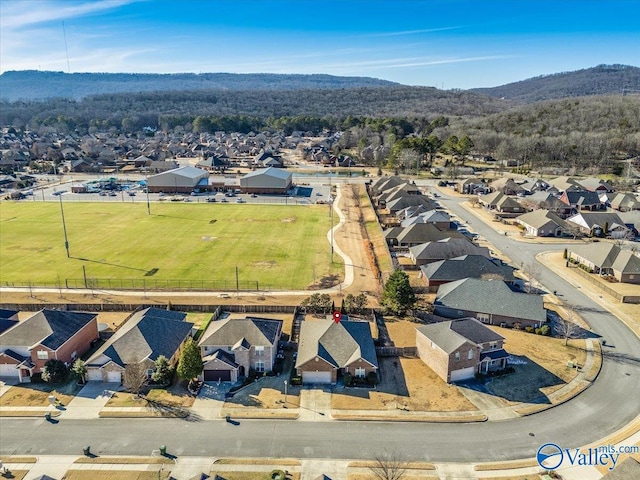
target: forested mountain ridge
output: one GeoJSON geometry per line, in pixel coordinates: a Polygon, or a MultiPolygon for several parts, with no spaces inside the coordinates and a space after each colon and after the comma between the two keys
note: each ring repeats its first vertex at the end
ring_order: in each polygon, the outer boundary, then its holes
{"type": "Polygon", "coordinates": [[[491,88],[475,88],[470,91],[521,103],[530,103],[545,100],[596,95],[615,94],[640,94],[640,68],[634,66],[620,65],[599,65],[595,67],[575,71],[558,73],[536,77],[491,88]]]}
{"type": "Polygon", "coordinates": [[[349,116],[367,116],[376,118],[393,117],[431,117],[441,115],[466,116],[482,116],[502,111],[510,106],[508,102],[467,91],[444,91],[429,87],[400,87],[380,87],[283,91],[232,91],[152,92],[132,94],[115,94],[91,96],[79,101],[56,99],[41,101],[0,102],[0,125],[27,126],[33,129],[42,124],[52,125],[61,117],[72,120],[74,124],[106,124],[119,127],[126,118],[133,129],[148,126],[164,128],[162,120],[171,117],[183,117],[189,123],[197,116],[239,116],[243,115],[261,117],[307,116],[341,118],[349,116]]]}
{"type": "Polygon", "coordinates": [[[398,86],[399,83],[367,77],[349,77],[320,74],[274,74],[190,73],[168,74],[106,73],[72,73],[29,70],[25,71],[8,71],[0,75],[0,99],[9,101],[24,100],[41,100],[53,98],[65,98],[79,100],[90,95],[167,91],[222,90],[292,90],[398,86]]]}

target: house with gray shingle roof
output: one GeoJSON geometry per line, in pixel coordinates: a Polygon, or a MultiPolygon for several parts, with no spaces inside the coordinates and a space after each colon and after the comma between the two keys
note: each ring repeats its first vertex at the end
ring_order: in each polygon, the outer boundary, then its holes
{"type": "Polygon", "coordinates": [[[409,257],[415,265],[419,266],[438,261],[467,255],[480,255],[490,259],[491,257],[488,247],[479,247],[466,239],[453,237],[449,237],[441,240],[424,243],[409,248],[409,257]]]}
{"type": "Polygon", "coordinates": [[[500,191],[496,191],[486,195],[480,195],[478,198],[480,204],[490,210],[495,210],[502,213],[521,213],[525,212],[525,208],[521,206],[517,200],[504,194],[500,191]]]}
{"type": "Polygon", "coordinates": [[[640,210],[640,199],[635,195],[631,193],[617,193],[611,198],[610,202],[611,208],[622,212],[629,211],[640,210]]]}
{"type": "Polygon", "coordinates": [[[640,258],[633,252],[629,250],[624,250],[615,244],[603,242],[600,242],[588,245],[580,245],[568,249],[568,258],[579,264],[585,265],[591,269],[596,274],[605,276],[610,275],[614,276],[619,282],[636,284],[640,284],[640,258]]]}
{"type": "Polygon", "coordinates": [[[593,236],[601,236],[608,235],[614,238],[623,238],[629,231],[624,222],[616,212],[580,212],[572,216],[568,217],[566,221],[570,224],[577,225],[582,233],[593,236]]]}
{"type": "Polygon", "coordinates": [[[434,314],[449,318],[473,317],[484,323],[494,325],[514,327],[518,324],[523,328],[527,326],[539,327],[546,322],[546,312],[541,296],[516,292],[512,291],[505,282],[498,280],[488,280],[472,278],[468,278],[441,285],[438,289],[434,303],[434,314]]]}
{"type": "Polygon", "coordinates": [[[402,196],[388,201],[383,205],[389,210],[390,214],[394,214],[408,207],[416,207],[420,206],[427,210],[432,210],[438,207],[437,203],[424,195],[411,194],[409,195],[402,196]]]}
{"type": "Polygon", "coordinates": [[[503,337],[473,318],[462,318],[454,320],[426,325],[416,328],[416,345],[419,358],[447,383],[472,379],[477,374],[485,374],[491,371],[506,368],[508,355],[503,347],[504,341],[503,337]]]}
{"type": "Polygon", "coordinates": [[[561,236],[568,228],[565,221],[561,219],[558,215],[548,210],[539,209],[541,210],[535,210],[519,216],[516,218],[516,222],[526,228],[526,233],[533,236],[550,237],[548,236],[557,237],[561,236]]]}
{"type": "Polygon", "coordinates": [[[501,279],[509,284],[513,284],[516,280],[513,274],[513,268],[505,265],[501,265],[499,260],[494,260],[478,255],[466,255],[431,263],[420,267],[422,277],[431,292],[435,292],[440,285],[466,278],[488,278],[501,279]]]}
{"type": "Polygon", "coordinates": [[[31,375],[40,373],[48,360],[55,359],[65,362],[69,364],[89,350],[92,342],[98,338],[98,331],[95,313],[74,312],[44,309],[0,334],[0,376],[9,376],[18,378],[20,382],[30,381],[31,375]]]}
{"type": "Polygon", "coordinates": [[[298,353],[295,367],[298,373],[302,378],[303,383],[335,384],[342,374],[348,373],[354,377],[361,378],[367,377],[371,372],[377,372],[378,364],[373,340],[370,327],[368,322],[321,320],[305,320],[301,325],[299,337],[298,353]]]}
{"type": "Polygon", "coordinates": [[[250,370],[258,372],[271,372],[277,355],[278,346],[282,333],[283,320],[255,317],[236,318],[232,316],[221,320],[217,320],[210,323],[199,342],[204,364],[202,379],[206,381],[230,381],[235,382],[240,377],[248,375],[250,370]]]}
{"type": "Polygon", "coordinates": [[[170,365],[176,366],[183,344],[192,333],[193,323],[185,321],[186,313],[155,308],[148,308],[134,313],[125,322],[86,362],[88,380],[93,381],[121,382],[123,373],[126,365],[135,362],[143,363],[149,377],[155,368],[155,362],[160,355],[166,357],[170,365]]]}
{"type": "Polygon", "coordinates": [[[451,216],[445,211],[433,209],[405,219],[401,222],[401,226],[406,227],[419,223],[431,223],[441,229],[449,229],[451,225],[451,216]]]}

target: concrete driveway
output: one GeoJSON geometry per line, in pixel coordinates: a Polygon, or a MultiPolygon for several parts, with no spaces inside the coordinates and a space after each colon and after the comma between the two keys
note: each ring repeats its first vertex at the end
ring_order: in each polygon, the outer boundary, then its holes
{"type": "Polygon", "coordinates": [[[190,410],[193,415],[203,420],[215,420],[221,418],[221,410],[225,401],[225,395],[234,384],[231,382],[221,382],[220,384],[214,383],[204,383],[190,410]]]}
{"type": "Polygon", "coordinates": [[[92,382],[88,382],[67,406],[62,413],[60,418],[69,418],[82,419],[99,418],[99,413],[109,400],[114,393],[120,389],[120,383],[92,382]]]}
{"type": "Polygon", "coordinates": [[[299,421],[316,422],[331,421],[331,391],[329,387],[316,386],[312,387],[303,387],[300,393],[300,408],[299,421]]]}

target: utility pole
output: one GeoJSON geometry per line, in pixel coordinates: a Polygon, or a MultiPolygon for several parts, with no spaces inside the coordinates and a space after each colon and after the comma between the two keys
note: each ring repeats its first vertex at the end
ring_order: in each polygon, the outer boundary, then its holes
{"type": "Polygon", "coordinates": [[[237,295],[239,298],[239,275],[238,268],[236,265],[235,269],[236,283],[236,287],[237,295]]]}
{"type": "Polygon", "coordinates": [[[148,181],[147,167],[145,167],[145,189],[146,193],[147,207],[148,215],[151,215],[150,208],[149,192],[148,181]]]}
{"type": "Polygon", "coordinates": [[[331,255],[331,264],[333,264],[334,244],[334,231],[333,226],[334,228],[333,213],[333,205],[334,199],[332,190],[331,173],[329,175],[330,194],[329,198],[330,214],[330,233],[331,255]]]}
{"type": "Polygon", "coordinates": [[[70,258],[69,248],[69,244],[67,234],[66,226],[63,208],[62,201],[62,195],[58,195],[60,204],[62,222],[64,235],[66,254],[67,254],[67,258],[70,258]]]}

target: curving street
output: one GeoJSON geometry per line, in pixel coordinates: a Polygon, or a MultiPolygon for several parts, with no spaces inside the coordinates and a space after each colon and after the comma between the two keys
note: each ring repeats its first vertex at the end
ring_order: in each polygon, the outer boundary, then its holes
{"type": "MultiPolygon", "coordinates": [[[[582,315],[596,333],[607,340],[602,372],[592,386],[569,402],[535,415],[511,420],[473,424],[444,424],[365,422],[323,422],[243,420],[237,426],[222,421],[155,419],[61,420],[57,425],[41,419],[0,419],[0,454],[28,455],[79,454],[84,445],[90,445],[97,455],[147,455],[161,444],[166,444],[170,454],[190,456],[231,456],[360,459],[368,458],[390,446],[402,450],[407,459],[446,462],[467,462],[494,461],[532,457],[542,443],[553,442],[565,447],[578,447],[596,441],[624,426],[640,414],[640,339],[615,317],[564,279],[541,265],[540,282],[550,290],[557,290],[567,301],[580,306],[582,315]]],[[[459,205],[459,199],[445,196],[442,203],[517,264],[531,262],[539,252],[564,248],[560,243],[552,246],[514,241],[497,233],[459,205]]]]}

